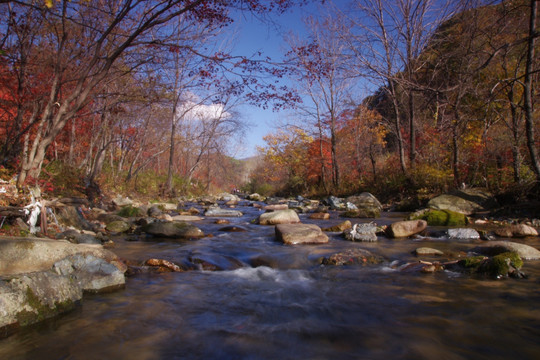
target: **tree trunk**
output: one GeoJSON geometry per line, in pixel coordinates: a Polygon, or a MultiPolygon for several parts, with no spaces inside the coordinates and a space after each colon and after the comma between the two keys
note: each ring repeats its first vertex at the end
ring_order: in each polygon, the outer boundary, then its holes
{"type": "Polygon", "coordinates": [[[527,144],[531,159],[531,164],[537,180],[540,181],[540,161],[535,142],[535,130],[533,114],[533,103],[532,99],[534,90],[532,86],[533,69],[533,65],[535,53],[535,39],[538,35],[536,31],[537,11],[537,4],[538,0],[530,0],[530,8],[529,31],[527,55],[525,78],[524,86],[525,98],[524,100],[526,132],[527,144]]]}

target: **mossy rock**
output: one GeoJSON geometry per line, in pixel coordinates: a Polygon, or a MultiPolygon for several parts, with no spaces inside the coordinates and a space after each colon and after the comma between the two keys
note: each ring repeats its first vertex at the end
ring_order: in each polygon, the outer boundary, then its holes
{"type": "Polygon", "coordinates": [[[468,220],[466,215],[461,213],[454,212],[449,210],[441,210],[429,209],[426,211],[420,212],[413,214],[408,218],[411,220],[426,220],[429,226],[462,226],[467,225],[468,220]]]}
{"type": "Polygon", "coordinates": [[[519,269],[523,266],[523,262],[519,255],[515,252],[506,252],[495,256],[482,263],[478,270],[479,273],[484,274],[495,277],[519,275],[519,269]]]}
{"type": "Polygon", "coordinates": [[[134,207],[130,205],[121,208],[117,213],[120,216],[125,218],[145,216],[145,212],[141,209],[137,207],[134,207]]]}

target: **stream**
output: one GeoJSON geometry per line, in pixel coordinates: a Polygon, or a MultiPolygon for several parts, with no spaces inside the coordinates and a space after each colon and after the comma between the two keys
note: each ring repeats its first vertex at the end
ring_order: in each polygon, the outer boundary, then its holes
{"type": "MultiPolygon", "coordinates": [[[[374,243],[353,243],[345,240],[337,233],[329,233],[329,244],[288,246],[275,241],[274,227],[250,223],[261,213],[256,208],[239,206],[244,216],[228,219],[232,225],[242,227],[245,232],[224,232],[212,217],[193,223],[212,236],[197,240],[179,241],[127,237],[114,239],[116,245],[112,250],[123,258],[137,263],[153,257],[181,263],[190,255],[206,259],[227,269],[222,271],[193,271],[170,273],[141,273],[127,278],[125,289],[108,294],[85,295],[82,306],[69,314],[23,330],[10,337],[0,340],[0,359],[352,359],[540,359],[540,261],[526,261],[522,269],[528,279],[484,279],[447,271],[431,274],[402,271],[400,265],[420,260],[411,251],[426,246],[449,252],[464,253],[483,241],[421,238],[398,240],[381,237],[374,243]],[[323,256],[354,247],[366,249],[389,260],[381,264],[362,266],[321,266],[316,260],[323,256]],[[252,267],[255,258],[269,266],[252,267]]],[[[352,223],[374,221],[381,226],[404,218],[401,213],[383,213],[379,219],[351,219],[352,223]]],[[[328,227],[344,221],[334,212],[329,220],[310,220],[305,213],[300,215],[302,222],[328,227]]],[[[537,239],[515,240],[538,247],[537,239]]],[[[422,257],[429,262],[437,258],[422,257]]]]}

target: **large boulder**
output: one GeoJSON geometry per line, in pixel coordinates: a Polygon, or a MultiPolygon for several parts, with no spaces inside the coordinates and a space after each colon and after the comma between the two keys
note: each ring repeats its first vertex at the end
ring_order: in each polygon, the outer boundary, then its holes
{"type": "Polygon", "coordinates": [[[276,238],[283,243],[291,245],[302,244],[313,244],[328,243],[328,236],[322,232],[322,231],[317,225],[311,224],[277,224],[275,230],[276,238]]]}
{"type": "Polygon", "coordinates": [[[352,226],[352,228],[344,231],[344,235],[346,239],[351,241],[370,242],[374,242],[378,240],[376,233],[377,233],[377,228],[376,224],[372,223],[365,223],[361,224],[356,224],[352,226]]]}
{"type": "Polygon", "coordinates": [[[400,221],[392,224],[387,228],[387,232],[390,237],[397,238],[408,237],[416,234],[421,232],[427,228],[427,222],[423,220],[410,220],[408,221],[400,221]]]}
{"type": "Polygon", "coordinates": [[[62,276],[50,271],[43,271],[0,278],[0,337],[7,335],[21,326],[30,325],[51,318],[75,308],[82,298],[83,294],[82,288],[68,277],[62,276]]]}
{"type": "Polygon", "coordinates": [[[366,217],[379,217],[382,210],[382,206],[378,199],[370,193],[366,192],[360,193],[362,194],[347,197],[346,202],[354,205],[358,209],[353,209],[353,211],[357,211],[366,214],[365,218],[366,217]]]}
{"type": "Polygon", "coordinates": [[[490,241],[481,246],[474,248],[473,251],[478,253],[492,256],[500,254],[506,252],[514,252],[518,254],[522,259],[529,260],[536,260],[540,259],[540,251],[534,247],[524,244],[514,242],[506,241],[490,241]]]}
{"type": "Polygon", "coordinates": [[[297,213],[291,209],[286,210],[281,210],[270,212],[264,213],[259,216],[259,224],[264,225],[271,225],[284,224],[299,223],[300,220],[297,213]]]}
{"type": "Polygon", "coordinates": [[[0,237],[0,275],[6,275],[26,273],[38,271],[50,270],[54,264],[58,261],[75,254],[90,255],[103,259],[119,268],[122,272],[126,270],[125,266],[114,253],[108,250],[104,249],[102,245],[86,244],[73,244],[67,241],[36,238],[30,238],[0,237]]]}
{"type": "Polygon", "coordinates": [[[80,286],[83,291],[94,293],[108,291],[123,287],[125,284],[124,272],[112,264],[101,258],[96,257],[90,254],[76,254],[67,257],[55,263],[52,268],[57,274],[68,277],[80,286]]]}
{"type": "Polygon", "coordinates": [[[146,225],[142,227],[142,230],[148,234],[159,237],[174,238],[186,239],[193,238],[200,238],[205,236],[202,230],[195,226],[185,222],[164,222],[156,221],[146,225]]]}
{"type": "Polygon", "coordinates": [[[427,205],[430,208],[441,210],[448,210],[468,215],[478,212],[493,209],[496,205],[496,201],[493,196],[489,192],[479,189],[465,189],[453,191],[447,194],[440,195],[430,200],[427,205]]]}

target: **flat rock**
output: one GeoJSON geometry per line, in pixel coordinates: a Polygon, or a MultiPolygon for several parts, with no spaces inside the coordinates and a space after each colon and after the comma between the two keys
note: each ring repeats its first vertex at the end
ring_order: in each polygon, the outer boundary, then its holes
{"type": "Polygon", "coordinates": [[[401,221],[391,224],[387,229],[388,234],[390,237],[397,238],[408,237],[421,232],[421,231],[425,230],[427,226],[427,222],[424,220],[411,220],[407,221],[401,221]]]}
{"type": "Polygon", "coordinates": [[[275,230],[276,238],[283,243],[292,245],[299,244],[319,244],[328,242],[328,236],[322,232],[322,231],[317,225],[311,224],[277,224],[275,230]]]}
{"type": "Polygon", "coordinates": [[[193,221],[200,221],[204,219],[204,217],[193,215],[177,215],[171,217],[172,221],[186,222],[193,221]]]}
{"type": "Polygon", "coordinates": [[[210,217],[240,217],[244,214],[241,211],[229,209],[224,209],[217,207],[211,207],[205,212],[205,216],[210,217]]]}
{"type": "Polygon", "coordinates": [[[334,226],[322,229],[324,230],[322,231],[333,232],[342,232],[352,227],[352,224],[350,220],[346,220],[334,226]]]}
{"type": "Polygon", "coordinates": [[[160,237],[175,238],[187,239],[192,238],[200,238],[205,236],[202,230],[191,224],[183,222],[160,222],[156,221],[148,224],[142,228],[143,231],[151,235],[160,237]]]}
{"type": "Polygon", "coordinates": [[[286,210],[280,210],[261,214],[259,218],[259,224],[264,225],[271,225],[284,224],[299,223],[300,221],[297,213],[291,209],[286,210]]]}
{"type": "Polygon", "coordinates": [[[262,208],[266,211],[270,211],[285,210],[289,209],[289,208],[288,204],[271,204],[266,206],[265,206],[262,208]]]}
{"type": "Polygon", "coordinates": [[[427,247],[422,247],[415,249],[414,253],[415,255],[424,256],[422,255],[427,256],[434,255],[439,256],[444,255],[444,252],[443,252],[439,250],[427,247]]]}
{"type": "Polygon", "coordinates": [[[105,260],[113,264],[122,271],[126,270],[125,266],[114,253],[108,250],[104,249],[102,245],[88,244],[73,244],[64,240],[56,240],[37,238],[22,238],[0,237],[0,275],[7,275],[49,270],[51,269],[54,263],[69,256],[77,254],[88,254],[105,260]]]}
{"type": "Polygon", "coordinates": [[[432,199],[428,203],[428,207],[431,208],[441,210],[448,210],[468,215],[470,215],[476,212],[488,210],[492,208],[497,204],[493,197],[489,192],[479,189],[465,189],[451,192],[451,193],[440,195],[432,199]]]}

